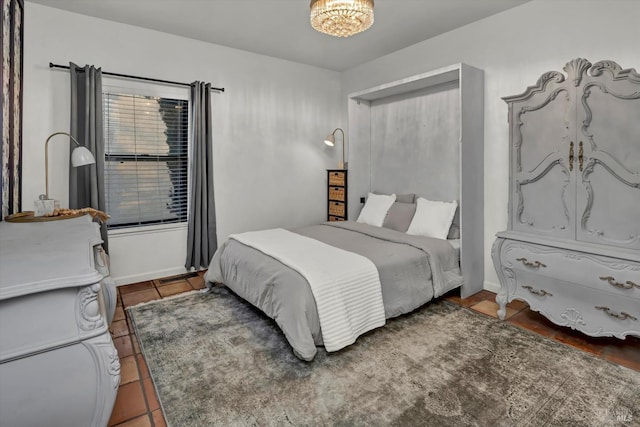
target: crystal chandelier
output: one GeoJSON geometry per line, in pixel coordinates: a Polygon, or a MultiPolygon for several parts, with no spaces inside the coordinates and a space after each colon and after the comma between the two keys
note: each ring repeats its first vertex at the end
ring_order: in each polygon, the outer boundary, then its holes
{"type": "Polygon", "coordinates": [[[374,0],[311,0],[310,6],[311,10],[310,16],[311,26],[317,31],[334,36],[341,37],[347,37],[366,30],[374,23],[374,0]]]}

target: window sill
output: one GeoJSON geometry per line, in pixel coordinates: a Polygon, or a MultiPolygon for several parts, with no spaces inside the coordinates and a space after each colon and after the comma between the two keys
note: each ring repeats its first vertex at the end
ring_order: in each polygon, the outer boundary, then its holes
{"type": "Polygon", "coordinates": [[[129,235],[134,235],[173,231],[185,229],[185,231],[188,227],[187,221],[180,223],[163,224],[144,226],[115,229],[108,230],[108,236],[117,238],[117,237],[129,235]]]}

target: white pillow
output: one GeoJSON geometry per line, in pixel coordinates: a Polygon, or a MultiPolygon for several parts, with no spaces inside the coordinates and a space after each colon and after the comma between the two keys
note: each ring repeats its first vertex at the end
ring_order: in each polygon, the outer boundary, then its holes
{"type": "Polygon", "coordinates": [[[449,202],[431,201],[421,197],[417,201],[416,211],[406,233],[413,235],[420,235],[442,239],[446,239],[450,228],[458,205],[458,201],[449,202]]]}
{"type": "Polygon", "coordinates": [[[375,226],[381,227],[391,206],[392,206],[396,199],[396,194],[386,195],[378,195],[373,193],[369,193],[365,204],[356,222],[363,223],[375,226]]]}

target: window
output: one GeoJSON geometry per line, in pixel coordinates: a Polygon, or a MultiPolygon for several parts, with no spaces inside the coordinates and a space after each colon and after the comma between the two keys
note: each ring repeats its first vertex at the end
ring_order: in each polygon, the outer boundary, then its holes
{"type": "Polygon", "coordinates": [[[187,218],[188,190],[188,119],[189,113],[188,100],[173,98],[114,92],[110,90],[103,94],[104,133],[105,141],[105,194],[107,211],[111,217],[108,227],[116,228],[167,223],[185,222],[187,218]]]}

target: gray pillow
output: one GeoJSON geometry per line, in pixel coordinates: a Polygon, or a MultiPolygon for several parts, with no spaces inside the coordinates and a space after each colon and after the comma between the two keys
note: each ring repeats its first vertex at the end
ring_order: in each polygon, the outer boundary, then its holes
{"type": "Polygon", "coordinates": [[[447,239],[460,239],[460,207],[458,206],[454,215],[453,221],[448,234],[447,239]]]}
{"type": "Polygon", "coordinates": [[[414,203],[415,201],[415,194],[409,193],[411,194],[396,194],[396,202],[403,203],[414,203]]]}
{"type": "Polygon", "coordinates": [[[391,229],[402,232],[406,232],[411,222],[416,210],[416,203],[404,203],[395,201],[390,208],[384,221],[382,227],[391,229]]]}
{"type": "MultiPolygon", "coordinates": [[[[409,194],[396,194],[396,202],[403,203],[414,203],[415,201],[415,194],[411,193],[407,193],[409,194]]],[[[374,192],[374,194],[383,194],[385,193],[378,192],[374,192]]]]}

